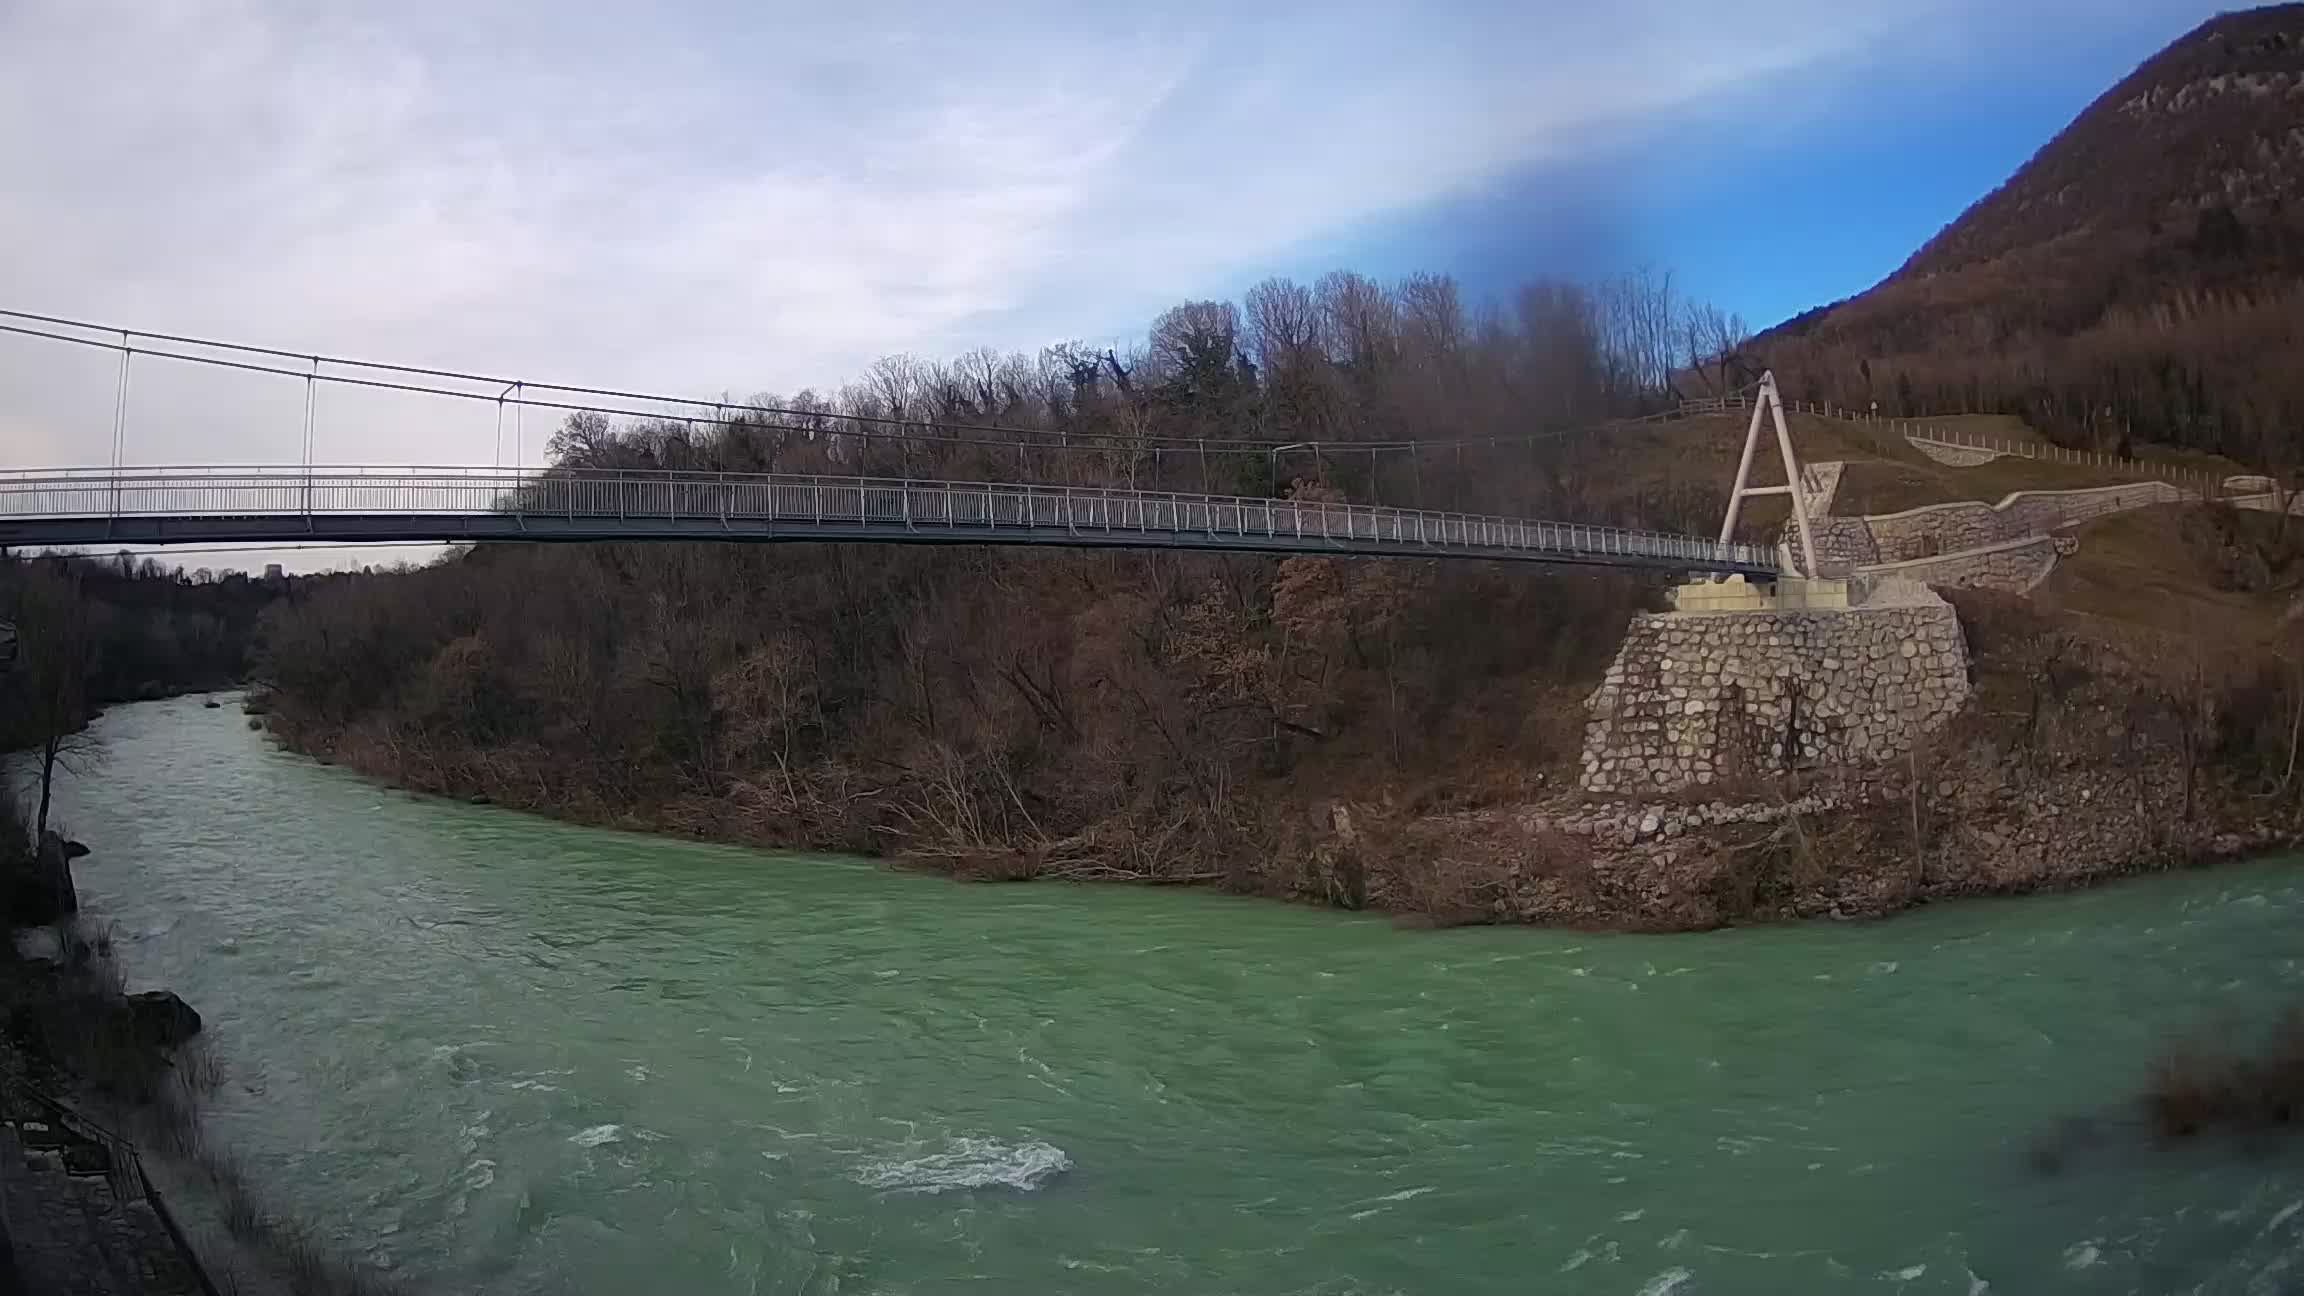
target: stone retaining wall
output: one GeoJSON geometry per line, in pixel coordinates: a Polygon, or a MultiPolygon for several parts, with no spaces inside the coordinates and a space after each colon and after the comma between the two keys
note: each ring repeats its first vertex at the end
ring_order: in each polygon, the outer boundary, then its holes
{"type": "Polygon", "coordinates": [[[1843,461],[1823,461],[1804,465],[1802,470],[1803,498],[1812,520],[1830,515],[1846,466],[1843,461]]]}
{"type": "Polygon", "coordinates": [[[1954,444],[1907,435],[1907,442],[1924,456],[1937,463],[1955,467],[1979,467],[2000,457],[2006,452],[1996,449],[1954,444]]]}
{"type": "Polygon", "coordinates": [[[1930,586],[1992,589],[2017,594],[2028,593],[2051,573],[2063,548],[2054,536],[2036,535],[1937,557],[1859,567],[1854,574],[1853,601],[1863,603],[1881,580],[1904,578],[1930,586]]]}
{"type": "MultiPolygon", "coordinates": [[[[1825,572],[1853,575],[1862,585],[1867,577],[1904,575],[1926,583],[2029,592],[2053,569],[2056,551],[2044,540],[2049,534],[2114,512],[2191,499],[2183,489],[2167,482],[2154,481],[2107,487],[2012,493],[1996,505],[1973,501],[1925,506],[1897,513],[1856,517],[1811,517],[1812,528],[1825,572]]],[[[2227,502],[2242,508],[2275,509],[2271,495],[2230,498],[2227,502]]],[[[1781,541],[1797,559],[1802,557],[1796,527],[1787,522],[1781,541]]]]}
{"type": "Polygon", "coordinates": [[[2158,504],[2180,502],[2188,498],[2183,489],[2164,481],[2075,490],[2016,492],[1994,506],[1978,502],[1949,503],[1860,519],[1870,534],[1878,562],[1903,562],[2044,534],[2112,513],[2158,504]]]}
{"type": "MultiPolygon", "coordinates": [[[[1842,461],[1819,461],[1802,466],[1802,494],[1819,548],[1827,567],[1837,570],[1874,560],[1867,535],[1856,519],[1837,519],[1830,516],[1847,465],[1842,461]]],[[[1779,541],[1803,568],[1808,564],[1800,541],[1796,519],[1786,519],[1779,541]]]]}
{"type": "Polygon", "coordinates": [[[1752,613],[1723,616],[1644,614],[1633,619],[1620,652],[1589,702],[1581,786],[1599,794],[1670,792],[1719,780],[1806,767],[1857,766],[1892,758],[1954,714],[1968,695],[1967,658],[1956,615],[1940,597],[1922,592],[1902,606],[1831,612],[1752,613]]]}
{"type": "Polygon", "coordinates": [[[2227,497],[2223,502],[2235,508],[2254,511],[2304,513],[2304,491],[2264,493],[2227,497]]]}
{"type": "Polygon", "coordinates": [[[1877,562],[1898,563],[2017,538],[2024,533],[2025,521],[1977,500],[1939,505],[1863,519],[1874,543],[1877,562]]]}
{"type": "Polygon", "coordinates": [[[2184,488],[2166,481],[2147,481],[2107,487],[2051,492],[2019,492],[2008,497],[1998,507],[2029,522],[2033,530],[2042,532],[2072,526],[2109,514],[2156,505],[2185,502],[2193,497],[2184,488]]]}
{"type": "MultiPolygon", "coordinates": [[[[2148,482],[2078,490],[2014,492],[1996,505],[1975,501],[1929,505],[1897,513],[1854,517],[1812,517],[1811,526],[1826,566],[1858,567],[1920,560],[2046,534],[2115,512],[2189,499],[2183,489],[2166,482],[2148,482]]],[[[1800,554],[1796,528],[1787,523],[1782,541],[1800,554]]],[[[2237,498],[2231,502],[2240,507],[2270,507],[2237,498]]]]}
{"type": "MultiPolygon", "coordinates": [[[[1826,569],[1862,566],[1880,561],[1879,551],[1866,520],[1858,517],[1811,517],[1811,530],[1826,569]]],[[[1787,524],[1783,542],[1804,562],[1796,524],[1787,524]]]]}

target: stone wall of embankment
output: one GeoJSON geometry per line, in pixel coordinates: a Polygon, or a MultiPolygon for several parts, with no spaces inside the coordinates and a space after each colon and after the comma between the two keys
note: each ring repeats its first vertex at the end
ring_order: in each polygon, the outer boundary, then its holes
{"type": "Polygon", "coordinates": [[[1917,590],[1900,605],[1835,611],[1708,614],[1646,614],[1633,618],[1621,650],[1589,702],[1581,786],[1601,794],[1659,793],[1796,768],[1863,766],[1895,757],[1955,713],[1969,693],[1967,654],[1955,611],[1939,597],[1917,590]]]}

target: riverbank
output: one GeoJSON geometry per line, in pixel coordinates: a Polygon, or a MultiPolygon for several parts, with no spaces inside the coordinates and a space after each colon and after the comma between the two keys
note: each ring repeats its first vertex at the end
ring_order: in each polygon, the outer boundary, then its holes
{"type": "Polygon", "coordinates": [[[946,1274],[1004,1291],[1126,1296],[1153,1282],[1182,1290],[1516,1292],[1621,1295],[1680,1268],[1687,1288],[1729,1294],[1836,1289],[1925,1264],[1903,1291],[2068,1293],[2246,1285],[2295,1250],[2283,1209],[2304,1192],[2296,1164],[2149,1152],[2135,1103],[2171,1040],[2233,1021],[2240,1039],[2304,994],[2304,968],[2287,959],[2304,896],[2294,860],[2266,860],[2027,900],[1930,905],[1888,924],[1807,922],[1666,939],[1525,928],[1410,934],[1381,918],[1225,898],[1206,887],[956,886],[910,870],[610,831],[399,792],[265,743],[239,714],[182,701],[120,708],[100,723],[111,763],[59,795],[94,851],[80,871],[88,906],[115,918],[117,958],[135,978],[172,986],[203,1011],[226,1079],[204,1107],[205,1128],[320,1240],[423,1291],[885,1291],[946,1274]],[[2042,1179],[2030,1154],[2067,1119],[2124,1114],[2120,1141],[2042,1179]]]}
{"type": "Polygon", "coordinates": [[[301,1296],[381,1296],[393,1289],[314,1244],[299,1225],[267,1208],[230,1153],[209,1144],[201,1131],[202,1102],[221,1080],[220,1069],[198,1040],[204,1026],[198,1012],[169,990],[128,991],[107,918],[81,913],[70,867],[87,849],[50,833],[32,864],[13,800],[0,796],[0,871],[23,884],[7,889],[21,919],[47,920],[11,930],[0,956],[0,1286],[10,1291],[131,1296],[193,1296],[293,1292],[301,1296]]]}
{"type": "Polygon", "coordinates": [[[1575,794],[1416,818],[1369,842],[1373,850],[1430,859],[1434,890],[1415,897],[1420,909],[1475,922],[1497,913],[1515,920],[1656,931],[1695,930],[1752,921],[1883,916],[1938,900],[2070,890],[2127,877],[2262,855],[2304,842],[2304,779],[2298,779],[2298,739],[2304,728],[2291,666],[2233,644],[2214,657],[2192,642],[2066,615],[2011,596],[1961,590],[1953,595],[1970,650],[1972,695],[1957,716],[1899,760],[1864,767],[1809,769],[1792,778],[1733,781],[1669,797],[1604,799],[1575,794]]]}
{"type": "Polygon", "coordinates": [[[1574,768],[1561,758],[1486,785],[1300,774],[1247,781],[1229,790],[1223,830],[1171,822],[1167,842],[1125,807],[1059,840],[1020,826],[953,844],[945,819],[905,805],[904,795],[850,761],[730,781],[718,795],[581,799],[537,773],[533,746],[451,746],[375,712],[347,726],[320,724],[291,698],[273,698],[265,724],[290,749],[428,794],[482,801],[580,822],[770,848],[870,853],[967,879],[1183,883],[1396,915],[1419,924],[1528,923],[1598,929],[1684,932],[1750,922],[1879,916],[1940,899],[2056,890],[2282,849],[2301,840],[2294,726],[2272,723],[2294,708],[2247,659],[2214,665],[2127,627],[2088,627],[2004,596],[1962,593],[1957,600],[1972,652],[1973,696],[1958,718],[1907,758],[1881,767],[1813,770],[1662,798],[1596,798],[1574,792],[1574,768]]]}
{"type": "Polygon", "coordinates": [[[109,1296],[217,1296],[189,1243],[180,1239],[164,1204],[146,1179],[137,1155],[125,1142],[10,1079],[0,1087],[0,1275],[12,1293],[86,1292],[109,1296]]]}
{"type": "Polygon", "coordinates": [[[25,1293],[84,1292],[125,1296],[215,1296],[217,1290],[194,1247],[150,1178],[135,1145],[90,1113],[134,1117],[154,1129],[188,1133],[190,1120],[176,1048],[198,1029],[197,1016],[171,995],[127,996],[104,937],[91,942],[70,916],[35,932],[43,949],[27,954],[18,944],[28,933],[14,932],[0,956],[0,1269],[25,1293]]]}

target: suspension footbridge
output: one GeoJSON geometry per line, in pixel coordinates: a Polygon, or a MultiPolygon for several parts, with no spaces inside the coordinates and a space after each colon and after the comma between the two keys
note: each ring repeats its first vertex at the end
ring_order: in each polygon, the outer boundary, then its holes
{"type": "Polygon", "coordinates": [[[1766,574],[1777,570],[1774,548],[1612,527],[1342,503],[1052,485],[798,475],[562,470],[531,472],[449,468],[183,468],[28,471],[0,478],[0,543],[13,547],[301,542],[706,540],[1006,544],[1477,558],[1766,574]]]}
{"type": "MultiPolygon", "coordinates": [[[[956,447],[975,447],[975,462],[1011,454],[1019,466],[1055,450],[1196,458],[1205,478],[1211,454],[1269,456],[1277,483],[1282,453],[1321,455],[1322,446],[1065,436],[1060,448],[1045,432],[764,409],[316,356],[0,311],[0,333],[119,355],[111,464],[100,467],[11,470],[0,474],[0,544],[8,547],[279,543],[699,541],[976,544],[1431,557],[1647,568],[1771,577],[1785,566],[1776,546],[1587,523],[1303,497],[1271,497],[1025,480],[983,480],[943,467],[915,473],[914,446],[925,443],[949,461],[956,447]],[[324,466],[312,464],[314,393],[325,383],[495,404],[501,434],[504,411],[534,408],[723,425],[783,418],[775,429],[827,447],[818,458],[845,459],[852,472],[726,472],[676,468],[324,466]],[[131,365],[140,361],[218,367],[304,383],[304,464],[140,466],[124,462],[131,365]],[[905,475],[869,472],[875,444],[897,442],[905,475]]],[[[1430,443],[1328,447],[1330,460],[1348,454],[1432,454],[1430,443]]]]}

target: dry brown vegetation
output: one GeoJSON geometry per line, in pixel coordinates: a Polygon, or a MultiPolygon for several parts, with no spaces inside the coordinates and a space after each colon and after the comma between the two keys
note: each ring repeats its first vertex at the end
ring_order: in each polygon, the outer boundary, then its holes
{"type": "Polygon", "coordinates": [[[2279,1021],[2260,1047],[2249,1053],[2192,1042],[2173,1051],[2157,1065],[2146,1089],[2142,1104],[2150,1127],[2163,1138],[2182,1139],[2218,1131],[2244,1133],[2288,1127],[2304,1119],[2304,1011],[2293,1011],[2279,1021]]]}
{"type": "MultiPolygon", "coordinates": [[[[122,554],[104,559],[51,555],[0,558],[0,615],[23,625],[68,615],[76,621],[72,633],[85,645],[77,688],[90,706],[231,685],[241,679],[258,614],[278,591],[239,572],[192,571],[122,554]]],[[[0,707],[0,745],[28,746],[38,738],[22,730],[27,713],[22,676],[0,674],[0,696],[11,703],[0,707]]],[[[27,665],[34,645],[26,641],[27,665]]]]}
{"type": "Polygon", "coordinates": [[[2199,818],[2209,794],[2235,796],[2250,816],[2295,820],[2304,808],[2304,676],[2296,665],[2304,628],[2269,614],[2266,605],[2201,587],[2175,607],[2156,606],[2148,595],[2095,613],[2070,606],[2053,586],[2026,599],[1985,591],[1952,591],[1974,663],[1976,698],[1945,741],[1983,743],[2001,769],[2088,772],[2159,779],[2157,792],[2139,788],[2129,799],[2175,820],[2199,818]]]}
{"type": "MultiPolygon", "coordinates": [[[[1979,691],[1967,715],[1906,772],[1887,770],[1879,805],[1734,833],[1657,865],[1596,864],[1595,842],[1515,825],[1516,808],[1567,789],[1590,685],[1643,591],[1620,577],[1441,563],[981,551],[647,547],[490,549],[426,572],[339,584],[278,613],[271,640],[277,726],[294,743],[422,788],[570,815],[747,841],[898,853],[973,877],[1190,880],[1350,907],[1377,906],[1440,924],[1519,919],[1676,929],[1839,910],[1874,913],[1933,897],[2067,885],[2137,867],[2184,862],[2223,822],[2294,816],[2304,801],[2297,765],[2304,686],[2276,609],[2297,569],[2277,517],[2168,508],[2091,524],[2081,553],[2126,551],[2097,535],[2149,524],[2135,551],[2171,575],[2170,601],[2109,599],[2091,611],[2080,558],[2037,598],[1958,592],[1979,691]],[[2080,814],[2107,838],[2083,855],[2045,826],[2038,841],[1979,842],[1975,825],[2042,824],[2043,812],[2080,814]],[[333,667],[331,653],[381,643],[428,652],[420,666],[333,667]],[[2273,572],[2264,588],[2217,588],[2273,572]]],[[[1802,789],[1768,783],[1705,794],[1783,801],[1802,789]]]]}
{"type": "MultiPolygon", "coordinates": [[[[1370,869],[1322,851],[1325,802],[1351,800],[1430,810],[1525,796],[1576,755],[1581,697],[1654,585],[1622,574],[1469,563],[1135,553],[822,546],[601,545],[481,548],[427,570],[309,583],[265,621],[262,671],[278,731],[294,743],[414,786],[563,814],[759,842],[899,854],[973,876],[1186,879],[1357,904],[1452,905],[1390,858],[1370,869]]],[[[1594,423],[1672,405],[1671,380],[1727,322],[1676,304],[1663,281],[1532,285],[1509,314],[1467,311],[1447,280],[1420,276],[1391,287],[1340,274],[1312,286],[1261,284],[1242,306],[1197,302],[1162,315],[1137,353],[974,354],[946,367],[893,359],[835,398],[767,401],[823,418],[745,418],[723,428],[572,417],[553,446],[566,467],[765,469],[1019,478],[1350,498],[1701,529],[1711,524],[1727,469],[1623,476],[1624,465],[1679,459],[1626,453],[1628,441],[1702,445],[1733,431],[1594,423]],[[862,437],[839,414],[937,421],[912,436],[862,437]],[[1315,440],[1323,449],[1274,452],[1271,441],[1315,440]]]]}
{"type": "Polygon", "coordinates": [[[1333,798],[1468,800],[1524,792],[1528,774],[1572,761],[1580,731],[1576,682],[1596,676],[1643,590],[1626,577],[1412,561],[669,545],[486,550],[434,569],[337,586],[276,612],[265,646],[274,725],[294,742],[421,788],[599,820],[647,824],[760,843],[896,853],[975,874],[1221,880],[1243,889],[1326,896],[1337,886],[1276,859],[1303,787],[1333,798]]]}

